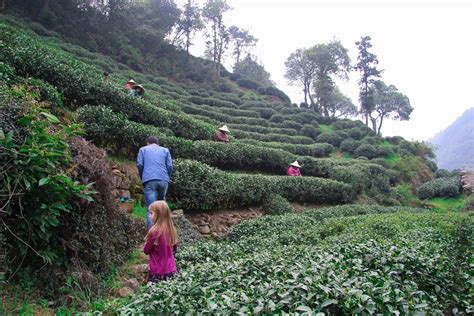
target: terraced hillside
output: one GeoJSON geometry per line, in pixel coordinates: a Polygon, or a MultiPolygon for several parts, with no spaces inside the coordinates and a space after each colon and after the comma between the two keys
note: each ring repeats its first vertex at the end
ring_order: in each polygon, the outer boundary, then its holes
{"type": "MultiPolygon", "coordinates": [[[[256,206],[275,213],[291,212],[288,202],[308,203],[319,205],[350,205],[312,211],[299,215],[268,216],[236,226],[223,242],[203,242],[183,250],[177,258],[182,273],[174,280],[160,284],[159,290],[152,286],[122,306],[112,308],[115,312],[132,313],[224,312],[239,313],[326,312],[330,313],[415,312],[442,313],[457,310],[467,312],[472,309],[472,261],[472,218],[466,215],[452,214],[437,214],[405,208],[384,208],[376,204],[397,205],[405,204],[400,188],[413,180],[429,178],[436,167],[427,159],[428,153],[423,144],[409,142],[399,137],[381,138],[360,122],[317,115],[311,110],[299,108],[280,90],[229,74],[221,80],[206,86],[191,82],[182,83],[133,71],[109,58],[61,41],[56,35],[37,26],[35,31],[49,36],[43,38],[17,20],[3,17],[0,23],[0,88],[9,101],[8,106],[21,104],[20,99],[38,109],[38,121],[64,125],[64,134],[80,128],[84,137],[116,158],[132,162],[147,136],[157,135],[161,144],[170,149],[175,165],[168,200],[186,214],[240,207],[256,206]],[[143,99],[127,96],[123,85],[130,77],[147,88],[143,99]],[[218,143],[213,140],[214,131],[220,124],[227,124],[231,131],[230,143],[218,143]],[[287,166],[296,159],[301,164],[303,177],[286,177],[287,166]],[[105,70],[111,73],[110,80],[104,81],[101,74],[105,70]],[[372,204],[364,207],[351,204],[356,202],[372,204]]],[[[62,227],[64,214],[72,210],[59,208],[47,226],[48,237],[62,227]]],[[[93,205],[94,190],[102,184],[87,180],[87,186],[77,193],[93,205]]],[[[94,230],[87,224],[77,228],[77,236],[94,235],[94,230]]],[[[51,181],[48,174],[42,173],[42,177],[31,181],[39,188],[51,181]]],[[[0,134],[12,144],[15,139],[13,131],[7,128],[0,134]]],[[[19,126],[35,120],[28,115],[16,122],[19,126]]],[[[68,176],[70,160],[59,165],[68,176]]],[[[68,156],[69,144],[64,140],[64,155],[68,156]]],[[[111,173],[104,163],[98,172],[111,173]]],[[[49,127],[42,130],[54,134],[58,128],[49,127]]],[[[98,245],[92,256],[102,250],[98,245]]],[[[93,272],[107,273],[107,268],[93,272]]],[[[105,221],[96,225],[108,226],[105,221]]]]}

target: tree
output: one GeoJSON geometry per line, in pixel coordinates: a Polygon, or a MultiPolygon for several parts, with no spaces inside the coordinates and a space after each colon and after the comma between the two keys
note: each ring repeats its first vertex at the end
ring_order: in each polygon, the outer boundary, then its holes
{"type": "Polygon", "coordinates": [[[348,73],[350,70],[350,59],[348,55],[348,50],[338,41],[334,40],[327,44],[318,44],[307,50],[307,54],[315,70],[312,80],[317,103],[313,104],[314,110],[323,114],[329,116],[328,111],[331,93],[335,90],[335,86],[333,78],[348,79],[348,73]]]}
{"type": "Polygon", "coordinates": [[[369,114],[373,111],[375,106],[374,102],[373,89],[370,88],[375,81],[375,78],[379,78],[384,70],[377,70],[378,61],[377,56],[369,52],[369,50],[372,46],[370,36],[365,36],[360,38],[362,40],[355,43],[358,47],[359,53],[358,58],[358,62],[355,69],[362,73],[359,82],[360,91],[359,94],[359,99],[361,107],[360,111],[365,119],[366,126],[368,126],[369,114]]]}
{"type": "Polygon", "coordinates": [[[310,95],[312,81],[316,70],[314,63],[309,59],[308,53],[306,49],[298,49],[290,55],[285,62],[286,71],[285,76],[290,82],[290,84],[295,85],[299,84],[303,85],[304,98],[304,103],[308,104],[308,96],[312,105],[314,103],[311,94],[310,95]]]}
{"type": "Polygon", "coordinates": [[[235,62],[236,64],[240,62],[240,57],[243,52],[248,48],[255,46],[258,40],[254,37],[246,30],[242,30],[235,26],[231,26],[229,29],[229,35],[234,47],[233,54],[236,60],[235,62]]]}
{"type": "Polygon", "coordinates": [[[200,8],[192,0],[188,0],[181,12],[181,15],[178,22],[175,27],[174,35],[170,43],[179,47],[183,47],[189,56],[189,49],[192,44],[192,37],[195,32],[201,30],[204,26],[203,22],[200,16],[200,8]]]}
{"type": "Polygon", "coordinates": [[[252,57],[249,53],[243,60],[235,64],[234,67],[233,72],[240,75],[244,76],[252,80],[260,83],[264,86],[274,86],[274,83],[270,79],[270,73],[268,73],[262,65],[257,62],[255,57],[252,57]]]}
{"type": "Polygon", "coordinates": [[[336,117],[348,117],[353,116],[357,114],[357,107],[353,103],[351,99],[343,94],[336,85],[325,86],[325,82],[317,81],[315,85],[315,90],[326,100],[324,108],[322,109],[324,114],[327,116],[336,117]]]}
{"type": "Polygon", "coordinates": [[[369,117],[372,123],[372,129],[379,135],[381,135],[381,129],[384,118],[392,117],[393,119],[402,121],[405,120],[409,120],[413,108],[410,104],[409,98],[403,94],[399,92],[397,88],[393,85],[387,86],[383,81],[379,80],[374,82],[373,86],[374,102],[374,111],[368,114],[369,117]]]}
{"type": "Polygon", "coordinates": [[[223,56],[230,39],[229,33],[223,21],[223,14],[232,8],[223,0],[208,0],[203,9],[202,13],[204,18],[209,24],[210,29],[207,33],[207,37],[211,39],[206,42],[207,51],[206,52],[212,59],[215,65],[215,73],[217,77],[220,77],[220,69],[223,56]]]}

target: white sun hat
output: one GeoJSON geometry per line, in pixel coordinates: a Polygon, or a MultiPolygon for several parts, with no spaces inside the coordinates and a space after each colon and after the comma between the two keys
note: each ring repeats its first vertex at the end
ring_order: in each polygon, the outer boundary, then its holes
{"type": "Polygon", "coordinates": [[[299,161],[295,161],[293,162],[289,165],[296,167],[301,168],[301,167],[298,162],[299,161]]]}
{"type": "Polygon", "coordinates": [[[230,132],[227,126],[225,125],[224,125],[221,127],[217,129],[225,132],[230,132]]]}

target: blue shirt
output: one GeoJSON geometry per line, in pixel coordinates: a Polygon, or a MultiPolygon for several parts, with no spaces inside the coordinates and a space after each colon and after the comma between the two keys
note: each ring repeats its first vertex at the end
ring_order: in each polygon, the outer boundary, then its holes
{"type": "Polygon", "coordinates": [[[156,144],[151,144],[140,148],[137,158],[137,167],[143,184],[144,183],[151,180],[157,180],[169,182],[170,178],[173,168],[172,159],[169,150],[156,144]]]}

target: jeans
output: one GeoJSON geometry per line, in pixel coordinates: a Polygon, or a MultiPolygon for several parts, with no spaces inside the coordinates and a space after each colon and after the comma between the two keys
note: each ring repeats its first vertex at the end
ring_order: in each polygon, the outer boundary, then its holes
{"type": "Polygon", "coordinates": [[[168,187],[168,181],[153,180],[149,180],[143,184],[144,188],[144,192],[147,210],[147,215],[146,213],[147,221],[147,228],[149,229],[153,224],[149,215],[149,208],[150,204],[156,201],[161,200],[166,200],[166,195],[168,187]]]}

